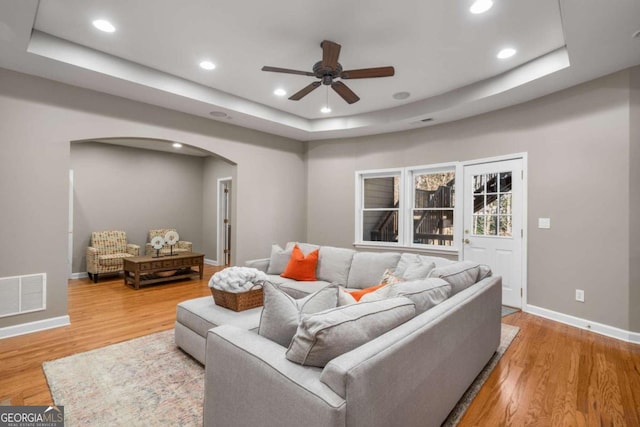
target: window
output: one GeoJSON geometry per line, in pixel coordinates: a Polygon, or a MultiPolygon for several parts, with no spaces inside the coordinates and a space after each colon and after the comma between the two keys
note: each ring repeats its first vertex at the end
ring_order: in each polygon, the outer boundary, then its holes
{"type": "Polygon", "coordinates": [[[356,243],[381,246],[397,246],[455,250],[454,212],[456,194],[455,190],[456,164],[439,165],[374,171],[362,171],[356,173],[356,243]]]}
{"type": "Polygon", "coordinates": [[[473,235],[485,235],[508,237],[512,236],[512,172],[497,173],[477,175],[473,175],[473,187],[474,191],[473,196],[474,201],[473,214],[473,235]]]}
{"type": "Polygon", "coordinates": [[[360,173],[357,184],[360,189],[359,218],[358,218],[360,237],[356,240],[364,242],[377,242],[398,243],[402,228],[400,216],[401,171],[397,170],[390,171],[360,173]]]}
{"type": "Polygon", "coordinates": [[[411,243],[418,245],[453,246],[454,228],[455,186],[455,168],[442,171],[417,170],[412,172],[412,189],[413,193],[411,213],[412,218],[411,237],[411,243]]]}

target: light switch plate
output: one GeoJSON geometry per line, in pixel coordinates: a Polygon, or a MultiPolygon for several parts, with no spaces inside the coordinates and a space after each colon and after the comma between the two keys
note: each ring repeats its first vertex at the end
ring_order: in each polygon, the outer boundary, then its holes
{"type": "Polygon", "coordinates": [[[550,229],[551,227],[551,222],[550,218],[539,218],[538,221],[538,228],[543,229],[550,229]]]}

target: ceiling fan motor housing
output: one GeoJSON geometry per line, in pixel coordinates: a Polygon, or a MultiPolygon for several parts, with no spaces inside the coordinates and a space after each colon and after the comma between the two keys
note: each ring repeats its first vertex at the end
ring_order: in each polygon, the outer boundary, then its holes
{"type": "Polygon", "coordinates": [[[323,85],[331,85],[334,78],[339,77],[343,70],[341,64],[337,63],[335,70],[328,67],[323,67],[322,62],[323,61],[319,61],[313,65],[313,72],[316,77],[321,80],[323,85]]]}

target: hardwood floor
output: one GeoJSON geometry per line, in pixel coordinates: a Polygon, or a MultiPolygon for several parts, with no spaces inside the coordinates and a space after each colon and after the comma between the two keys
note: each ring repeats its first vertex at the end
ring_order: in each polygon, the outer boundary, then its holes
{"type": "Polygon", "coordinates": [[[68,294],[68,309],[71,322],[70,326],[0,340],[0,400],[10,397],[12,405],[50,405],[52,400],[42,368],[42,362],[101,347],[174,327],[177,303],[188,299],[210,295],[208,280],[219,268],[205,265],[203,280],[185,280],[144,287],[136,290],[124,285],[121,276],[107,276],[95,284],[88,278],[69,281],[68,294]]]}
{"type": "MultiPolygon", "coordinates": [[[[521,330],[463,417],[459,426],[640,426],[640,345],[630,344],[523,313],[516,313],[503,318],[503,322],[518,326],[521,330]]],[[[53,403],[41,366],[42,362],[85,351],[174,327],[176,303],[195,297],[210,295],[207,285],[209,277],[218,269],[205,265],[205,280],[192,280],[147,287],[136,291],[124,286],[120,277],[94,284],[88,279],[69,281],[69,306],[71,326],[0,340],[0,401],[9,397],[13,405],[47,405],[53,403]]]]}

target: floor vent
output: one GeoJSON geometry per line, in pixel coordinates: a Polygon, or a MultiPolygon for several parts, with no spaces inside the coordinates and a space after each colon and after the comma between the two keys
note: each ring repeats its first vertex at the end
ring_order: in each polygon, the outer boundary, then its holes
{"type": "Polygon", "coordinates": [[[46,273],[0,278],[0,317],[3,317],[44,310],[46,307],[46,273]]]}

